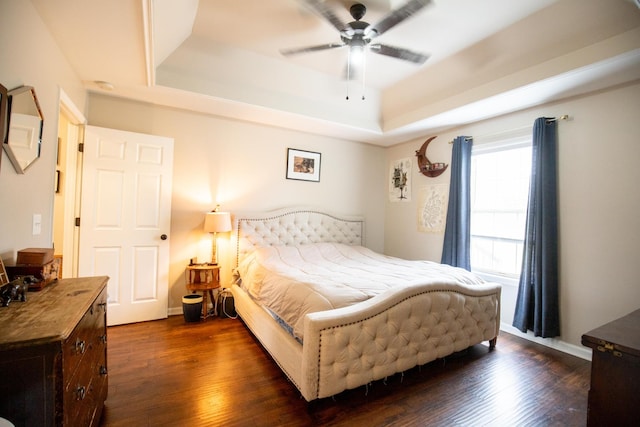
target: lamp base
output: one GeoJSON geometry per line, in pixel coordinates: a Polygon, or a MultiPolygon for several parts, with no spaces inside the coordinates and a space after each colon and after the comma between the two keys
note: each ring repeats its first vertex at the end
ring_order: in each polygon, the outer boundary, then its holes
{"type": "Polygon", "coordinates": [[[212,242],[211,261],[207,264],[212,265],[217,265],[217,243],[216,234],[218,233],[213,232],[212,242]]]}

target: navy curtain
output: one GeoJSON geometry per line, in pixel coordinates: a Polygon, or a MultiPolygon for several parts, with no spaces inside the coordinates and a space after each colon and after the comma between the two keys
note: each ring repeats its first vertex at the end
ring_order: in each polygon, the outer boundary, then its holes
{"type": "Polygon", "coordinates": [[[525,234],[523,259],[513,326],[524,332],[531,330],[535,336],[554,337],[560,335],[559,318],[558,279],[557,208],[557,124],[555,119],[543,118],[536,119],[533,130],[531,176],[525,234]]]}
{"type": "Polygon", "coordinates": [[[470,271],[470,184],[472,137],[459,136],[454,139],[451,166],[451,177],[449,193],[449,198],[441,263],[464,268],[470,271]]]}

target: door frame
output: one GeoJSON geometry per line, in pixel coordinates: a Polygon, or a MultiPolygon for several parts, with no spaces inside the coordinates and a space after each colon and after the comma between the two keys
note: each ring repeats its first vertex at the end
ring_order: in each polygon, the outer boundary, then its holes
{"type": "MultiPolygon", "coordinates": [[[[75,224],[75,220],[79,215],[81,186],[82,157],[78,147],[83,141],[83,130],[87,122],[86,118],[62,88],[59,88],[59,115],[64,115],[71,125],[67,132],[68,138],[66,142],[66,168],[61,171],[63,177],[62,181],[64,198],[64,215],[61,222],[63,239],[63,246],[62,250],[63,264],[62,278],[78,277],[79,229],[75,224]]],[[[58,219],[54,218],[53,223],[55,228],[58,219]]]]}

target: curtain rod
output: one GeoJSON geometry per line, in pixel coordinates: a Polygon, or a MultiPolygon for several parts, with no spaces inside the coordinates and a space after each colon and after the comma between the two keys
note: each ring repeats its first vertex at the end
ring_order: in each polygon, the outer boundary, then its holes
{"type": "Polygon", "coordinates": [[[566,114],[559,117],[556,117],[547,119],[547,122],[549,122],[565,120],[565,121],[570,120],[570,116],[566,114]]]}
{"type": "MultiPolygon", "coordinates": [[[[546,122],[565,120],[563,121],[571,120],[571,117],[567,114],[566,114],[559,117],[548,118],[546,122]]],[[[476,138],[486,138],[486,137],[498,135],[506,132],[504,131],[490,134],[476,136],[476,138]]],[[[513,129],[509,131],[506,131],[507,132],[510,132],[515,130],[524,129],[532,127],[533,126],[524,126],[522,127],[517,129],[513,129]]],[[[455,140],[451,140],[447,143],[449,144],[453,144],[455,140]]],[[[468,137],[464,139],[467,141],[471,139],[468,137]]]]}

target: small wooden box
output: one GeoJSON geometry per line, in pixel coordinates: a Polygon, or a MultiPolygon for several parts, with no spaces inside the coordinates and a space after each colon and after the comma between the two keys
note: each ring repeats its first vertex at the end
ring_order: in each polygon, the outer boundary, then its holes
{"type": "Polygon", "coordinates": [[[37,265],[18,264],[14,266],[6,265],[7,274],[12,281],[19,277],[28,276],[34,276],[37,281],[38,282],[29,284],[29,291],[39,291],[60,277],[60,258],[55,258],[45,264],[37,265]]]}
{"type": "Polygon", "coordinates": [[[53,260],[54,256],[54,248],[26,248],[18,251],[17,256],[16,265],[43,265],[48,263],[53,260]]]}

